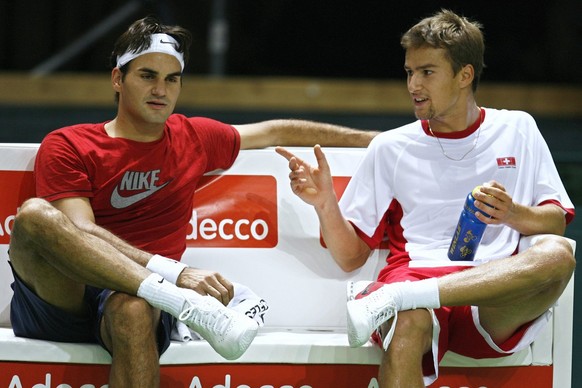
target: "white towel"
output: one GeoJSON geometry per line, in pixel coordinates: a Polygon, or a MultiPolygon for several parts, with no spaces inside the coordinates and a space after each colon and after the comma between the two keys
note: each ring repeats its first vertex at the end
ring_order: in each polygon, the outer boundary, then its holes
{"type": "MultiPolygon", "coordinates": [[[[226,307],[246,315],[257,322],[260,327],[264,326],[264,316],[269,308],[265,300],[257,295],[247,286],[233,282],[234,290],[234,297],[226,307]]],[[[185,325],[182,321],[177,320],[172,330],[171,339],[175,341],[185,342],[189,341],[202,339],[198,334],[185,325]]]]}

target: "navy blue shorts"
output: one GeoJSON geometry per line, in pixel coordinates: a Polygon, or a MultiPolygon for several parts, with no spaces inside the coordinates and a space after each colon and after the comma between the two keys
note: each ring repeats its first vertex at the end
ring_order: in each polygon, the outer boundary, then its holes
{"type": "MultiPolygon", "coordinates": [[[[78,343],[98,343],[105,348],[101,338],[99,328],[103,312],[104,304],[111,290],[86,286],[84,299],[89,309],[87,316],[79,316],[68,313],[59,308],[49,304],[36,295],[18,276],[13,269],[14,281],[11,285],[14,294],[11,301],[11,323],[15,336],[61,342],[78,343]]],[[[157,338],[159,354],[161,354],[169,347],[171,331],[176,319],[167,313],[162,312],[157,338]]]]}

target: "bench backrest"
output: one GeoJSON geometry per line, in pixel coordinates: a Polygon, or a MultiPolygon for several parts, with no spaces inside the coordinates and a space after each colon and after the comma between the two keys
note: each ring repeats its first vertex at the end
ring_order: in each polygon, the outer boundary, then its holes
{"type": "MultiPolygon", "coordinates": [[[[207,175],[194,196],[195,209],[191,222],[192,228],[187,240],[188,248],[182,260],[191,266],[217,270],[233,281],[245,284],[268,302],[270,310],[266,316],[266,327],[318,330],[345,330],[345,285],[347,280],[372,279],[383,264],[382,251],[377,251],[364,267],[347,275],[336,265],[326,249],[321,245],[318,220],[311,206],[304,203],[293,194],[289,186],[287,161],[270,148],[262,150],[246,150],[241,152],[235,164],[227,171],[220,171],[207,175]]],[[[12,277],[7,261],[7,246],[14,216],[20,203],[34,194],[32,170],[38,144],[0,144],[0,326],[9,326],[9,306],[12,277]]],[[[330,164],[339,196],[363,155],[363,149],[341,148],[329,148],[325,150],[330,164]]],[[[314,163],[312,148],[290,148],[300,157],[314,163]]]]}

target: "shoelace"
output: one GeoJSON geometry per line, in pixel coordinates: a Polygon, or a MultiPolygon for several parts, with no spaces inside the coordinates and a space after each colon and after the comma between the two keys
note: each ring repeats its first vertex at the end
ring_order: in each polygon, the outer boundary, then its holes
{"type": "Polygon", "coordinates": [[[394,312],[393,321],[390,329],[386,335],[384,336],[382,332],[381,331],[381,324],[378,329],[380,336],[381,339],[382,337],[382,345],[384,350],[387,350],[392,339],[395,331],[396,323],[397,325],[398,312],[396,309],[394,312]]]}
{"type": "MultiPolygon", "coordinates": [[[[395,306],[389,306],[394,310],[393,321],[390,329],[386,335],[382,332],[382,328],[386,322],[385,321],[387,314],[388,316],[389,309],[384,309],[374,316],[374,326],[376,327],[382,341],[383,350],[387,350],[390,343],[392,339],[394,334],[398,316],[398,311],[395,306]]],[[[347,296],[348,301],[354,300],[357,294],[356,290],[354,288],[355,284],[350,281],[347,296]]]]}
{"type": "MultiPolygon", "coordinates": [[[[389,306],[382,309],[375,314],[374,313],[373,320],[374,320],[373,324],[379,332],[380,336],[382,339],[382,345],[384,350],[387,350],[390,343],[394,334],[396,325],[397,323],[398,311],[394,305],[390,304],[389,306]],[[389,331],[385,336],[383,336],[382,329],[382,325],[387,322],[387,319],[389,319],[389,312],[393,312],[393,321],[389,331]]],[[[368,297],[372,297],[376,299],[376,301],[381,300],[378,296],[373,294],[368,297]]]]}
{"type": "Polygon", "coordinates": [[[186,300],[188,307],[182,311],[178,318],[180,321],[184,321],[192,317],[193,317],[193,323],[201,327],[216,333],[224,333],[228,328],[232,319],[232,317],[218,310],[201,310],[187,299],[186,300]],[[198,311],[198,315],[193,315],[198,311]],[[221,318],[220,315],[224,315],[221,318]]]}

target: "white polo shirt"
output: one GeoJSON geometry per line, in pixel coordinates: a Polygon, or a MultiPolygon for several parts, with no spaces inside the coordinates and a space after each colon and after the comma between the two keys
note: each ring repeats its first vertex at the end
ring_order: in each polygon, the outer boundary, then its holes
{"type": "MultiPolygon", "coordinates": [[[[482,122],[456,133],[437,133],[438,139],[429,132],[426,122],[418,121],[380,134],[372,142],[340,200],[340,206],[344,215],[356,228],[361,238],[373,249],[388,234],[390,248],[389,263],[413,260],[448,261],[447,251],[466,196],[476,186],[491,180],[501,183],[516,203],[531,206],[555,203],[563,208],[569,222],[574,216],[574,207],[564,188],[548,148],[533,118],[526,112],[489,109],[485,109],[482,122]],[[452,158],[461,160],[451,160],[444,155],[443,150],[452,158]]],[[[474,261],[482,261],[506,257],[516,251],[520,235],[517,231],[503,225],[488,225],[474,261]]]]}

